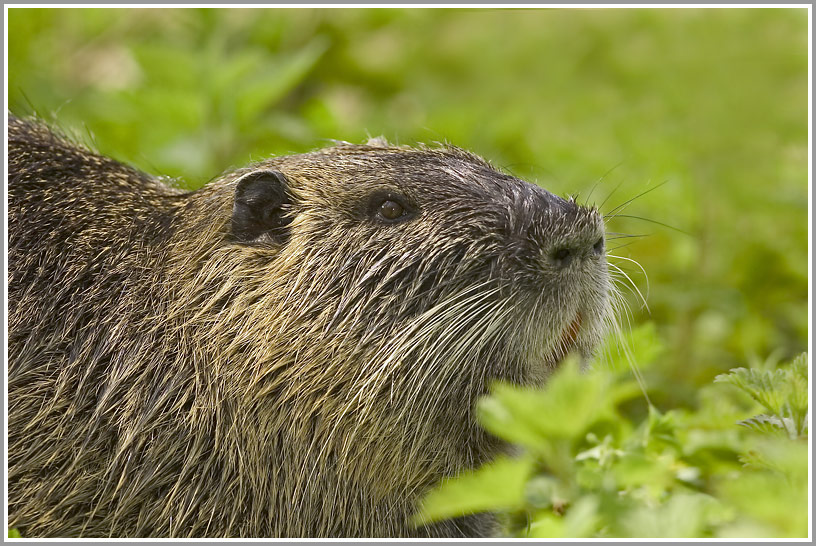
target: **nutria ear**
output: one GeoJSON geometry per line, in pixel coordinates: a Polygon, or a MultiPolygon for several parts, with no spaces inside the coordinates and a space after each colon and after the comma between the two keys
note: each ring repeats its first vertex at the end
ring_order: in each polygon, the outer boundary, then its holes
{"type": "Polygon", "coordinates": [[[271,242],[284,243],[288,240],[289,232],[288,226],[291,221],[287,214],[291,201],[286,191],[287,181],[283,174],[276,171],[264,170],[250,173],[240,178],[236,185],[232,221],[232,233],[236,240],[247,243],[267,241],[271,242]]]}

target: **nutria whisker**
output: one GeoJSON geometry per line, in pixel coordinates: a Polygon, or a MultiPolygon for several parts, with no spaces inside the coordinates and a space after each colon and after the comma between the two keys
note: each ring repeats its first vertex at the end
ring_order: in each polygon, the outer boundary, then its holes
{"type": "MultiPolygon", "coordinates": [[[[609,262],[609,266],[611,269],[610,275],[614,278],[616,273],[617,274],[627,281],[627,285],[631,287],[631,292],[639,297],[642,304],[641,308],[645,308],[649,312],[648,304],[643,294],[628,274],[616,264],[609,262]]],[[[622,258],[619,256],[609,256],[613,258],[622,258]]]]}

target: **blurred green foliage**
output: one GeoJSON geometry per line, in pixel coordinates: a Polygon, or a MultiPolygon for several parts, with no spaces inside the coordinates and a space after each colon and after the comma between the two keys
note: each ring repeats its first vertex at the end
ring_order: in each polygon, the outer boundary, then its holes
{"type": "MultiPolygon", "coordinates": [[[[720,376],[718,381],[735,385],[755,399],[755,404],[725,385],[710,384],[699,388],[697,409],[677,408],[662,412],[650,405],[648,414],[640,423],[629,420],[620,409],[627,400],[642,398],[628,370],[628,357],[613,358],[613,365],[582,374],[574,361],[557,371],[544,391],[499,384],[479,404],[481,423],[494,434],[522,448],[521,455],[504,459],[445,482],[428,494],[415,522],[426,523],[488,509],[503,515],[506,535],[526,537],[645,537],[662,538],[807,537],[808,531],[807,355],[802,355],[790,364],[749,374],[743,367],[720,376]],[[783,423],[786,419],[802,425],[794,433],[783,423]]],[[[656,340],[645,324],[622,341],[633,349],[637,361],[650,366],[656,340]]]]}
{"type": "MultiPolygon", "coordinates": [[[[620,389],[621,400],[596,397],[610,405],[588,409],[626,416],[615,424],[644,423],[647,437],[678,407],[717,420],[711,381],[731,368],[770,369],[807,349],[808,19],[807,9],[594,9],[590,10],[478,9],[36,9],[8,9],[8,87],[10,111],[22,115],[35,113],[100,151],[152,173],[177,177],[179,186],[195,188],[228,169],[271,155],[305,151],[330,144],[331,139],[359,142],[379,134],[396,143],[447,141],[480,153],[501,168],[560,194],[573,194],[607,213],[610,261],[619,267],[618,282],[629,303],[623,326],[652,322],[632,343],[654,353],[635,353],[652,364],[639,370],[654,408],[624,394],[639,391],[630,384],[584,382],[583,388],[620,389]]],[[[676,522],[672,512],[690,506],[704,519],[712,516],[704,502],[693,496],[676,497],[659,515],[642,514],[642,524],[657,529],[676,522]]],[[[541,531],[561,525],[569,533],[583,534],[584,518],[566,518],[541,531]]],[[[668,472],[683,458],[675,453],[663,466],[646,472],[668,472]]],[[[607,349],[602,358],[612,374],[618,354],[607,349]]],[[[580,510],[593,515],[603,498],[581,503],[580,510]]],[[[676,532],[713,528],[709,520],[699,524],[676,532]]],[[[717,422],[734,425],[730,409],[717,422]]],[[[727,489],[738,499],[738,486],[727,489]]]]}

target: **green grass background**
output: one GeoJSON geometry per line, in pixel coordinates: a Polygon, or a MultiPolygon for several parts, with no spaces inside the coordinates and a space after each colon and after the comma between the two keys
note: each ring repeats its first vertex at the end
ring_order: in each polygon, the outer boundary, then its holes
{"type": "Polygon", "coordinates": [[[184,187],[197,187],[224,171],[270,155],[305,151],[327,145],[331,139],[359,142],[378,134],[398,143],[447,141],[475,151],[506,170],[562,195],[573,194],[607,212],[638,195],[608,226],[608,231],[642,236],[611,241],[612,258],[648,297],[648,312],[629,291],[632,324],[653,320],[666,347],[657,364],[644,371],[652,400],[661,409],[694,404],[696,390],[730,368],[778,358],[788,359],[806,349],[808,328],[807,11],[803,9],[703,9],[493,10],[471,9],[230,9],[9,9],[8,14],[8,86],[10,111],[22,115],[34,112],[109,155],[153,173],[178,177],[184,187]],[[647,277],[629,259],[640,262],[647,277]]]}

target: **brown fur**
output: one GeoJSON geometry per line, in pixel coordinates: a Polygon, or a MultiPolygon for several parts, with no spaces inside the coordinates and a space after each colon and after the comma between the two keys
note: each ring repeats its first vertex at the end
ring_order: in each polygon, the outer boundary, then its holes
{"type": "Polygon", "coordinates": [[[564,354],[564,332],[580,313],[581,327],[573,348],[588,356],[609,313],[606,261],[598,245],[603,232],[599,214],[500,172],[482,160],[460,149],[338,145],[314,153],[275,158],[225,175],[200,190],[187,193],[64,140],[36,122],[9,118],[9,523],[28,536],[312,536],[482,536],[496,531],[490,515],[474,515],[415,529],[408,521],[421,495],[441,479],[489,460],[503,447],[474,422],[474,404],[495,378],[522,383],[540,382],[564,354]],[[237,240],[231,225],[237,180],[265,169],[284,174],[287,182],[285,239],[237,240]],[[379,222],[367,207],[372,191],[385,189],[400,194],[416,207],[416,218],[393,224],[379,222]]]}

